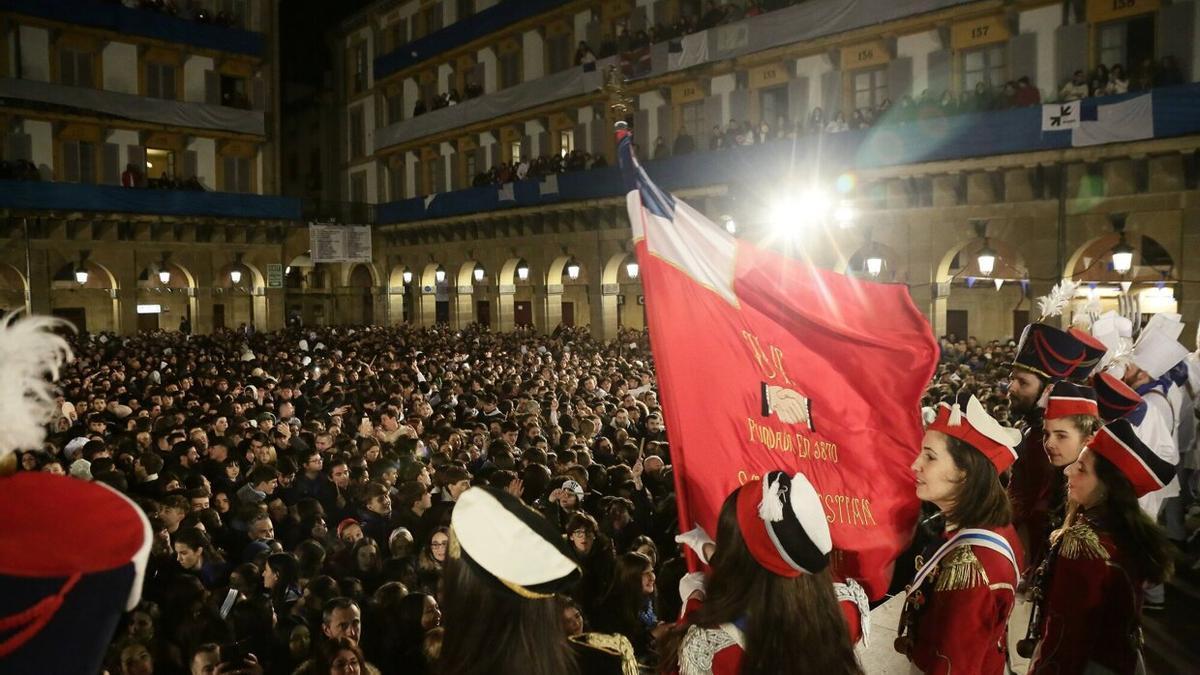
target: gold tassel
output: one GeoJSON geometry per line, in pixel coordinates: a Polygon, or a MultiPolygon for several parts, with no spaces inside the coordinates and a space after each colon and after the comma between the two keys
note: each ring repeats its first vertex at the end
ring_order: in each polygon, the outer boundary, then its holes
{"type": "Polygon", "coordinates": [[[935,591],[962,590],[990,584],[986,572],[969,544],[964,544],[957,547],[951,554],[947,555],[939,565],[934,587],[935,591]]]}
{"type": "Polygon", "coordinates": [[[638,675],[638,666],[632,645],[626,636],[618,634],[595,633],[593,632],[571,637],[568,639],[614,655],[620,655],[622,662],[622,675],[638,675]]]}
{"type": "Polygon", "coordinates": [[[1065,530],[1063,534],[1059,554],[1063,557],[1069,559],[1092,559],[1107,560],[1111,557],[1100,541],[1099,537],[1095,531],[1085,523],[1080,523],[1065,530]]]}

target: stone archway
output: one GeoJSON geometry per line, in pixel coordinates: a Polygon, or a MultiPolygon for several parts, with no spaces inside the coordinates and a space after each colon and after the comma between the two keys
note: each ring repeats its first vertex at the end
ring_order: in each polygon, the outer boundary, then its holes
{"type": "Polygon", "coordinates": [[[985,341],[991,339],[1007,339],[1016,335],[1029,319],[1028,289],[1028,268],[1017,247],[1009,242],[993,237],[986,239],[975,237],[955,244],[943,254],[935,271],[936,293],[934,317],[934,331],[937,336],[962,332],[985,341]],[[988,275],[983,274],[977,258],[987,245],[996,253],[993,271],[988,275]]]}
{"type": "Polygon", "coordinates": [[[1126,295],[1136,300],[1136,312],[1143,315],[1178,311],[1177,285],[1172,274],[1177,263],[1169,249],[1151,236],[1127,231],[1126,242],[1133,249],[1132,266],[1128,272],[1121,274],[1114,269],[1113,251],[1120,241],[1120,234],[1112,233],[1094,238],[1080,245],[1068,259],[1063,276],[1081,283],[1071,313],[1081,312],[1094,303],[1098,304],[1100,312],[1122,309],[1121,296],[1126,295]]]}
{"type": "Polygon", "coordinates": [[[0,317],[12,312],[29,311],[28,294],[28,285],[24,275],[14,266],[4,263],[0,263],[0,317]]]}

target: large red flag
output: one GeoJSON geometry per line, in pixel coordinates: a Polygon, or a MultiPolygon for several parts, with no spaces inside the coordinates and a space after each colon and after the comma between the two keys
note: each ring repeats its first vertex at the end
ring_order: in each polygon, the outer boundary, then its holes
{"type": "Polygon", "coordinates": [[[681,531],[698,525],[713,533],[721,503],[734,488],[776,469],[806,474],[820,493],[833,538],[836,573],[859,580],[874,600],[888,589],[894,560],[910,542],[919,506],[909,465],[918,452],[922,435],[919,400],[936,367],[937,346],[926,320],[914,306],[904,286],[865,282],[783,257],[734,238],[691,207],[658,189],[633,158],[629,133],[618,132],[621,162],[630,188],[627,201],[646,300],[646,311],[675,472],[681,531]]]}

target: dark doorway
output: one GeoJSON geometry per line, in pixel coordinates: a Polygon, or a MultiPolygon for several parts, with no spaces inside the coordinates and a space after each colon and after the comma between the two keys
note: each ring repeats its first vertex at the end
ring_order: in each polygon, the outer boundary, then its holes
{"type": "Polygon", "coordinates": [[[81,333],[86,331],[86,310],[83,308],[54,308],[52,311],[53,316],[63,319],[73,324],[77,329],[81,333]]]}
{"type": "Polygon", "coordinates": [[[491,323],[490,314],[490,310],[491,306],[489,301],[485,300],[480,300],[476,302],[476,320],[480,325],[490,327],[491,323]]]}
{"type": "Polygon", "coordinates": [[[450,308],[448,300],[438,300],[435,304],[435,322],[439,324],[449,324],[450,308]]]}
{"type": "Polygon", "coordinates": [[[224,304],[214,304],[213,307],[212,322],[214,331],[223,329],[226,327],[225,306],[224,304]]]}
{"type": "Polygon", "coordinates": [[[141,314],[137,314],[137,328],[138,332],[150,332],[159,329],[160,325],[160,313],[149,313],[141,314]]]}
{"type": "Polygon", "coordinates": [[[562,302],[562,318],[561,325],[568,327],[575,327],[575,307],[573,302],[562,302]]]}
{"type": "Polygon", "coordinates": [[[362,325],[374,325],[374,308],[373,295],[369,289],[364,289],[361,299],[362,305],[362,325]]]}
{"type": "Polygon", "coordinates": [[[968,310],[947,310],[947,316],[946,329],[947,335],[953,335],[958,340],[965,340],[969,333],[968,310]]]}
{"type": "Polygon", "coordinates": [[[520,327],[533,325],[532,316],[532,309],[530,301],[516,301],[514,304],[514,325],[520,327]]]}
{"type": "Polygon", "coordinates": [[[1029,310],[1013,310],[1013,328],[1012,337],[1014,340],[1019,338],[1025,327],[1029,322],[1029,310]]]}

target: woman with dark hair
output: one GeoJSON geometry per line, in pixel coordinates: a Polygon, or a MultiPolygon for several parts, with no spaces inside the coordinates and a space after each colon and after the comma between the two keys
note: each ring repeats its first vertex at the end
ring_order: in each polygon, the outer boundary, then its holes
{"type": "Polygon", "coordinates": [[[433,595],[437,594],[449,548],[449,529],[445,527],[438,527],[432,531],[416,557],[414,568],[416,584],[412,586],[413,590],[433,595]]]}
{"type": "Polygon", "coordinates": [[[299,583],[299,564],[297,559],[292,553],[274,553],[268,556],[262,572],[263,585],[268,593],[277,616],[284,617],[289,615],[293,606],[301,596],[301,591],[299,583]]]}
{"type": "Polygon", "coordinates": [[[621,634],[630,639],[639,662],[649,662],[654,640],[666,632],[666,626],[660,627],[654,604],[656,592],[656,578],[652,560],[641,553],[629,552],[618,557],[612,582],[605,598],[594,613],[592,623],[597,630],[621,634]]]}
{"type": "MultiPolygon", "coordinates": [[[[1161,528],[1147,516],[1136,500],[1143,495],[1163,488],[1175,475],[1175,467],[1158,456],[1139,439],[1128,419],[1118,419],[1104,426],[1089,445],[1066,470],[1068,507],[1066,522],[1051,538],[1052,547],[1034,588],[1041,616],[1031,621],[1031,636],[1039,642],[1029,674],[1104,672],[1131,673],[1144,671],[1141,654],[1141,617],[1145,583],[1161,584],[1171,576],[1174,567],[1171,546],[1161,528]]],[[[1029,652],[1033,646],[1023,640],[1022,649],[1029,652]]]]}
{"type": "Polygon", "coordinates": [[[457,544],[447,562],[443,606],[446,627],[438,665],[439,675],[617,675],[625,664],[632,665],[632,647],[620,636],[582,636],[568,641],[562,631],[562,613],[555,595],[579,579],[579,570],[558,530],[550,522],[509,493],[488,487],[475,487],[462,494],[454,511],[452,525],[457,544]]]}
{"type": "Polygon", "coordinates": [[[662,671],[691,675],[783,675],[801,673],[828,675],[860,675],[862,671],[854,654],[850,633],[836,598],[829,565],[832,540],[819,495],[802,473],[791,477],[781,471],[771,471],[760,481],[741,486],[726,498],[718,517],[716,544],[700,547],[711,554],[711,570],[706,584],[690,594],[684,619],[668,633],[662,644],[662,671]]]}
{"type": "Polygon", "coordinates": [[[369,672],[369,667],[361,649],[355,642],[344,637],[324,642],[318,653],[315,672],[321,675],[358,675],[369,672]]]}
{"type": "Polygon", "coordinates": [[[916,670],[925,673],[967,672],[994,675],[1006,672],[1007,651],[1006,626],[1015,601],[1015,590],[1019,582],[1020,545],[1012,523],[1012,509],[998,476],[1016,460],[1016,446],[1023,440],[1019,431],[1000,425],[974,396],[963,393],[952,405],[941,403],[934,421],[928,426],[920,453],[912,466],[915,476],[917,497],[938,507],[945,519],[945,538],[935,551],[928,552],[908,589],[895,648],[909,658],[916,670]]]}
{"type": "Polygon", "coordinates": [[[389,617],[392,622],[389,632],[389,642],[386,647],[390,657],[385,662],[404,666],[403,671],[412,675],[423,675],[429,671],[429,666],[423,654],[423,643],[428,632],[441,625],[441,612],[434,596],[421,593],[411,593],[400,599],[395,608],[393,615],[389,617]]]}

